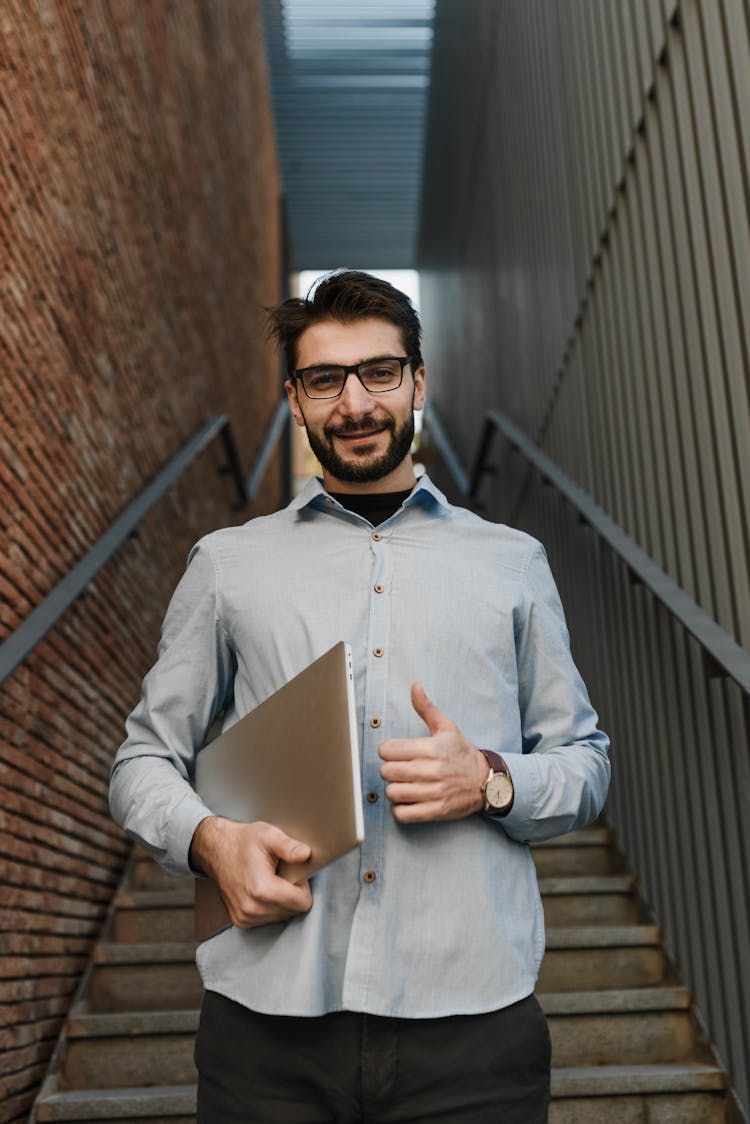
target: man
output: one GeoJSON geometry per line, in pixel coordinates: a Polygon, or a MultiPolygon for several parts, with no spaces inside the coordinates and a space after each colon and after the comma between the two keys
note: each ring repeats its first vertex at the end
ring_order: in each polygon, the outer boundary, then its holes
{"type": "Polygon", "coordinates": [[[407,296],[367,274],[340,271],[323,279],[311,300],[290,300],[271,312],[272,330],[285,351],[289,376],[285,384],[294,420],[305,428],[323,470],[284,511],[206,536],[194,549],[165,619],[158,661],[148,676],[112,772],[111,803],[115,818],[174,873],[203,872],[217,880],[234,924],[198,947],[197,959],[206,990],[197,1045],[199,1121],[217,1121],[540,1122],[547,1119],[550,1044],[546,1023],[533,991],[544,944],[542,909],[529,844],[588,823],[602,808],[609,776],[606,742],[571,658],[562,611],[542,547],[528,536],[450,505],[425,475],[416,481],[412,462],[413,414],[426,396],[419,323],[407,296]],[[210,814],[189,786],[196,756],[217,713],[230,725],[342,638],[352,643],[365,811],[365,842],[299,887],[276,876],[278,860],[305,860],[310,848],[269,824],[238,824],[210,814]]]}

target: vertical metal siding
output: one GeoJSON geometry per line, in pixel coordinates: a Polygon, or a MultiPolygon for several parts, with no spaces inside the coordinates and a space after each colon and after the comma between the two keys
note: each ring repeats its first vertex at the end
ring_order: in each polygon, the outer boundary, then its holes
{"type": "Polygon", "coordinates": [[[421,246],[427,350],[437,386],[459,365],[466,398],[450,407],[457,443],[469,459],[481,411],[499,404],[573,473],[584,472],[595,498],[740,642],[750,644],[750,399],[747,372],[750,361],[750,39],[747,8],[743,1],[571,0],[563,6],[546,0],[479,0],[456,11],[456,0],[442,0],[436,12],[436,36],[447,11],[452,37],[467,37],[460,56],[476,63],[458,75],[451,71],[451,53],[436,46],[433,80],[438,98],[450,91],[453,111],[429,125],[421,246]],[[580,381],[575,397],[585,411],[586,450],[555,422],[563,386],[580,381]],[[449,215],[458,200],[448,260],[436,214],[449,215]],[[443,285],[446,268],[458,271],[459,285],[443,285]]]}
{"type": "MultiPolygon", "coordinates": [[[[438,0],[419,258],[430,386],[465,464],[472,462],[484,411],[496,406],[512,416],[739,644],[750,644],[750,5],[742,0],[438,0]],[[435,104],[452,108],[436,119],[435,104]]],[[[746,1110],[750,1103],[746,1058],[750,1055],[750,832],[745,825],[750,789],[748,696],[713,674],[695,643],[606,554],[508,448],[498,446],[497,471],[483,495],[492,517],[512,517],[544,538],[566,598],[575,649],[619,748],[609,812],[720,1051],[746,1110]]]]}

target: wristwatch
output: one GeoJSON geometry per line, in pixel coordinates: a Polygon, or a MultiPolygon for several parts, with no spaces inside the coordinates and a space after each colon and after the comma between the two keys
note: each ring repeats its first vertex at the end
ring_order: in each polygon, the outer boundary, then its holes
{"type": "Polygon", "coordinates": [[[482,791],[484,798],[484,811],[491,815],[501,817],[510,813],[514,798],[514,789],[511,776],[504,760],[499,754],[488,750],[480,750],[487,761],[490,770],[487,779],[482,787],[482,791]]]}

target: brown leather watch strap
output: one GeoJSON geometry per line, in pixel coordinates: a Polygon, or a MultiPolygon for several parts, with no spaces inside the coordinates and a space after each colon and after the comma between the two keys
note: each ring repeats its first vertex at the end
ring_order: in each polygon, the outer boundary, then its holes
{"type": "Polygon", "coordinates": [[[485,757],[489,766],[493,771],[502,773],[510,776],[509,770],[503,758],[498,754],[493,751],[482,749],[480,751],[485,757]]]}

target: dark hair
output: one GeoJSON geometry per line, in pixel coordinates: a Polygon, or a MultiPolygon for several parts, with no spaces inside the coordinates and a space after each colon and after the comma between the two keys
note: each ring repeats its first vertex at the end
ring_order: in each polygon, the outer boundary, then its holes
{"type": "Polygon", "coordinates": [[[268,317],[267,333],[284,352],[287,372],[291,376],[296,368],[296,348],[298,339],[307,328],[320,321],[331,320],[347,323],[373,316],[389,321],[401,330],[406,355],[410,356],[414,369],[422,364],[421,347],[421,327],[417,313],[408,296],[387,282],[361,271],[339,270],[327,274],[309,291],[307,298],[291,298],[272,308],[267,309],[268,317]]]}

